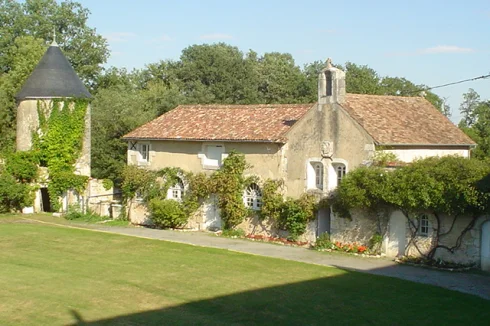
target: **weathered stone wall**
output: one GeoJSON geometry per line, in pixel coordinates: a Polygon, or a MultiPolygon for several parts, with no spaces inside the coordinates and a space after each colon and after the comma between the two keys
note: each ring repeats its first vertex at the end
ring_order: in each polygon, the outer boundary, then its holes
{"type": "MultiPolygon", "coordinates": [[[[34,99],[29,100],[24,100],[18,103],[16,117],[17,121],[16,130],[16,147],[17,151],[29,151],[32,147],[32,134],[39,129],[39,122],[38,109],[37,104],[38,100],[34,99]]],[[[50,101],[45,100],[46,105],[49,105],[50,101]]]]}
{"type": "Polygon", "coordinates": [[[113,188],[108,189],[106,190],[103,185],[103,180],[97,179],[90,179],[88,185],[87,190],[85,195],[87,198],[87,205],[89,210],[101,216],[110,216],[114,218],[118,218],[119,216],[113,214],[112,209],[112,204],[115,204],[114,199],[114,192],[113,188]]]}
{"type": "MultiPolygon", "coordinates": [[[[452,253],[447,250],[441,248],[437,249],[435,258],[458,263],[479,265],[481,257],[481,235],[483,223],[490,220],[489,216],[483,216],[478,218],[474,226],[463,236],[460,248],[456,250],[452,253]]],[[[458,217],[455,221],[452,231],[446,235],[440,236],[439,244],[449,247],[455,246],[458,238],[471,221],[471,217],[458,217]]],[[[432,249],[435,244],[435,238],[437,223],[434,217],[430,217],[430,228],[431,232],[428,237],[415,237],[415,243],[423,254],[427,254],[432,249]]],[[[453,222],[453,218],[448,216],[441,216],[441,229],[440,233],[443,234],[449,231],[453,222]]],[[[412,243],[408,247],[406,253],[413,256],[422,256],[412,243]]],[[[407,241],[409,238],[409,228],[407,228],[407,241]]]]}
{"type": "Polygon", "coordinates": [[[81,153],[77,160],[75,164],[75,173],[81,175],[91,177],[91,107],[89,103],[86,110],[85,121],[85,128],[83,137],[81,153]]]}
{"type": "Polygon", "coordinates": [[[376,234],[384,235],[386,233],[388,222],[388,218],[381,216],[372,216],[362,211],[353,211],[350,218],[346,218],[340,217],[335,214],[331,214],[331,230],[330,237],[332,241],[338,241],[344,243],[351,243],[355,242],[364,245],[368,245],[372,237],[376,234]]]}
{"type": "MultiPolygon", "coordinates": [[[[360,211],[354,211],[351,218],[341,218],[331,215],[331,240],[350,243],[355,242],[367,245],[374,234],[379,233],[384,236],[383,251],[388,257],[394,257],[400,254],[417,257],[427,255],[436,244],[437,220],[433,215],[427,214],[429,221],[429,232],[427,236],[417,235],[416,228],[417,222],[413,219],[414,224],[409,223],[407,218],[399,211],[392,212],[389,217],[376,218],[360,211]],[[389,223],[395,223],[397,218],[401,221],[401,233],[394,229],[398,227],[389,223]],[[398,251],[397,245],[404,247],[398,251]],[[400,236],[405,238],[396,238],[400,236]]],[[[434,258],[457,263],[480,265],[481,255],[481,242],[482,226],[486,221],[490,221],[490,216],[483,216],[478,218],[474,226],[463,236],[460,247],[453,252],[441,248],[437,250],[434,258]]],[[[458,238],[463,230],[471,223],[471,217],[458,217],[455,221],[451,231],[453,217],[441,215],[440,235],[439,244],[444,246],[451,247],[455,246],[458,238]]]]}

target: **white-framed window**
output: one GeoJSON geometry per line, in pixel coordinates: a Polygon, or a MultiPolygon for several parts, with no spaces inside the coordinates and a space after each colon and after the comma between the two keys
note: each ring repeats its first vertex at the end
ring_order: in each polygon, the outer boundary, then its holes
{"type": "Polygon", "coordinates": [[[329,165],[327,169],[328,173],[327,184],[328,182],[328,190],[331,191],[337,188],[340,183],[347,173],[348,171],[348,163],[344,159],[338,158],[334,158],[332,162],[329,165]]]}
{"type": "Polygon", "coordinates": [[[138,160],[140,162],[148,163],[150,159],[149,160],[150,152],[150,144],[148,143],[139,143],[138,146],[139,157],[138,160]]]}
{"type": "Polygon", "coordinates": [[[224,145],[220,144],[204,144],[203,147],[203,152],[198,155],[202,160],[203,168],[208,169],[218,169],[222,165],[222,161],[224,157],[225,149],[224,145]]]}
{"type": "Polygon", "coordinates": [[[346,174],[346,168],[345,164],[341,163],[335,163],[334,166],[337,178],[337,184],[338,186],[346,174]]]}
{"type": "Polygon", "coordinates": [[[184,190],[185,190],[183,181],[179,178],[177,182],[171,187],[169,189],[167,193],[167,199],[171,199],[181,201],[184,195],[184,190]]]}
{"type": "Polygon", "coordinates": [[[323,189],[323,164],[320,162],[313,162],[312,164],[314,169],[315,175],[315,187],[319,189],[323,189]]]}
{"type": "Polygon", "coordinates": [[[309,159],[311,160],[308,161],[306,175],[307,173],[307,189],[318,189],[322,190],[323,188],[324,172],[324,166],[322,162],[309,159]]]}
{"type": "Polygon", "coordinates": [[[418,226],[417,235],[424,237],[428,237],[429,233],[429,218],[427,214],[422,214],[418,216],[418,226]]]}
{"type": "Polygon", "coordinates": [[[244,194],[244,202],[246,207],[251,209],[254,210],[259,210],[262,206],[262,193],[259,186],[255,183],[252,183],[245,189],[244,194]]]}

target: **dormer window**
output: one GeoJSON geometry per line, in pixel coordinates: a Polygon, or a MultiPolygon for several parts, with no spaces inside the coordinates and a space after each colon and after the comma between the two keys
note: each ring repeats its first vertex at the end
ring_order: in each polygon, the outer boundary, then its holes
{"type": "Polygon", "coordinates": [[[332,75],[331,71],[327,71],[325,72],[326,84],[326,96],[332,96],[333,92],[332,75]]]}

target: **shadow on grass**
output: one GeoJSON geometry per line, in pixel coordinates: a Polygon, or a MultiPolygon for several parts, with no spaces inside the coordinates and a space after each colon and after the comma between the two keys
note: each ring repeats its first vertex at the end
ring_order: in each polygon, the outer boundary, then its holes
{"type": "Polygon", "coordinates": [[[451,291],[436,287],[391,278],[387,278],[382,287],[379,286],[379,276],[347,271],[342,275],[253,290],[191,302],[175,306],[90,321],[83,318],[83,312],[71,310],[71,315],[76,321],[73,325],[457,325],[469,324],[473,325],[487,325],[490,318],[490,301],[470,295],[451,291]]]}

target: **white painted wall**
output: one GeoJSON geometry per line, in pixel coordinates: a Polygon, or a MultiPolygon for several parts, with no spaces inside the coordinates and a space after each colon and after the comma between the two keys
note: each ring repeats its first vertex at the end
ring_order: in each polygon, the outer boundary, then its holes
{"type": "Polygon", "coordinates": [[[482,225],[481,251],[481,269],[485,271],[490,271],[490,221],[488,221],[482,225]]]}
{"type": "Polygon", "coordinates": [[[401,211],[394,211],[391,216],[389,221],[388,230],[388,235],[384,241],[385,253],[387,257],[394,257],[404,255],[405,251],[406,243],[406,234],[407,222],[405,217],[401,211]]]}
{"type": "Polygon", "coordinates": [[[469,157],[469,150],[463,149],[394,149],[390,150],[383,150],[383,152],[391,153],[395,154],[400,161],[405,162],[411,162],[417,159],[419,159],[436,156],[447,156],[454,155],[461,156],[467,158],[469,157]]]}

